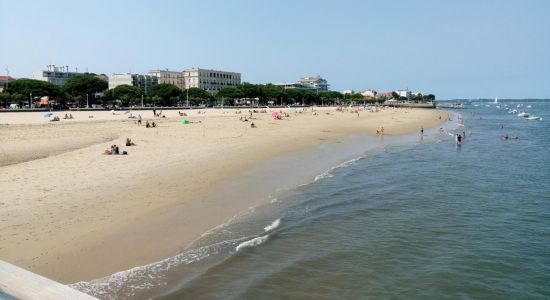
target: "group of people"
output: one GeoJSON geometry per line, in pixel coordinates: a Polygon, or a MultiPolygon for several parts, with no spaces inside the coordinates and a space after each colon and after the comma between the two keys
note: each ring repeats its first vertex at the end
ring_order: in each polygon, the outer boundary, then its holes
{"type": "Polygon", "coordinates": [[[71,114],[67,115],[69,114],[65,114],[64,119],[74,119],[73,115],[71,114]]]}
{"type": "MultiPolygon", "coordinates": [[[[109,149],[105,150],[104,153],[106,155],[128,155],[128,152],[126,151],[120,151],[120,148],[115,144],[116,145],[111,145],[109,149]]],[[[126,138],[125,146],[129,147],[132,146],[136,146],[136,144],[130,139],[132,138],[126,138]]]]}
{"type": "Polygon", "coordinates": [[[376,130],[377,135],[384,135],[384,128],[385,127],[381,126],[377,129],[377,132],[376,130]]]}

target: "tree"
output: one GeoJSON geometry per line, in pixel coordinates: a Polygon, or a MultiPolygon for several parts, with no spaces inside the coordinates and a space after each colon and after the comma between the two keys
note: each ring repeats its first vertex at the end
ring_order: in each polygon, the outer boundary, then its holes
{"type": "Polygon", "coordinates": [[[267,101],[272,101],[277,105],[283,105],[288,103],[289,97],[287,93],[284,88],[271,84],[267,84],[262,87],[262,92],[263,98],[267,101]]]}
{"type": "Polygon", "coordinates": [[[178,103],[177,102],[183,90],[172,84],[160,84],[152,86],[149,90],[147,94],[153,101],[156,105],[171,106],[178,103]]]}
{"type": "Polygon", "coordinates": [[[233,100],[237,99],[244,98],[244,94],[241,89],[240,89],[236,87],[226,87],[221,90],[216,94],[216,98],[224,100],[224,104],[230,105],[234,105],[235,101],[233,100]]]}
{"type": "Polygon", "coordinates": [[[107,101],[115,101],[119,100],[123,106],[128,106],[141,98],[142,90],[134,86],[128,85],[120,85],[105,92],[102,98],[105,105],[107,101]]]}
{"type": "Polygon", "coordinates": [[[17,79],[19,80],[10,81],[8,86],[4,92],[14,95],[16,94],[23,95],[27,100],[31,93],[33,97],[42,97],[46,96],[51,97],[57,97],[61,96],[60,89],[56,86],[48,82],[44,81],[28,79],[17,79]]]}
{"type": "Polygon", "coordinates": [[[105,91],[108,87],[108,83],[106,81],[96,77],[93,75],[85,74],[87,75],[82,75],[76,76],[67,80],[63,86],[62,91],[68,94],[71,98],[86,99],[88,96],[92,103],[95,98],[95,94],[105,91]]]}
{"type": "Polygon", "coordinates": [[[322,102],[322,104],[328,105],[337,103],[338,102],[344,98],[342,93],[335,91],[330,91],[328,92],[320,93],[319,96],[321,98],[322,102]]]}
{"type": "Polygon", "coordinates": [[[238,87],[242,91],[245,98],[259,98],[263,96],[263,92],[261,87],[258,85],[256,85],[245,82],[238,87]]]}
{"type": "Polygon", "coordinates": [[[395,99],[399,99],[400,97],[398,93],[394,91],[390,94],[392,94],[392,98],[395,99]]]}
{"type": "Polygon", "coordinates": [[[213,95],[206,91],[202,89],[194,87],[193,87],[186,90],[182,91],[182,97],[184,100],[188,96],[191,104],[196,105],[202,104],[209,105],[212,100],[214,99],[213,95]]]}

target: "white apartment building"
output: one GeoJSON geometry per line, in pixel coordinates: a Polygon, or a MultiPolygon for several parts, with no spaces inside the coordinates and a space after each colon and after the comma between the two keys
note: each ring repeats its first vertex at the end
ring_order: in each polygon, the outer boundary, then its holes
{"type": "Polygon", "coordinates": [[[171,84],[175,85],[181,89],[185,89],[184,74],[183,72],[174,71],[170,71],[167,69],[165,70],[153,70],[148,72],[149,74],[150,75],[158,78],[158,84],[171,84]]]}
{"type": "Polygon", "coordinates": [[[314,90],[318,92],[328,92],[329,90],[329,86],[327,80],[324,79],[319,76],[314,76],[312,77],[301,77],[298,83],[314,90]]]}
{"type": "Polygon", "coordinates": [[[341,93],[343,94],[346,95],[351,95],[355,94],[355,91],[350,89],[349,90],[345,90],[341,93]]]}
{"type": "Polygon", "coordinates": [[[394,91],[400,96],[398,97],[404,97],[408,99],[412,98],[411,97],[411,93],[408,89],[406,90],[398,90],[394,91]]]}
{"type": "Polygon", "coordinates": [[[33,74],[34,79],[49,82],[53,84],[58,86],[62,86],[67,80],[76,76],[83,75],[85,74],[81,73],[75,72],[70,72],[68,66],[60,66],[60,67],[53,65],[47,65],[47,70],[38,71],[33,74]]]}
{"type": "Polygon", "coordinates": [[[195,88],[200,88],[212,93],[215,93],[224,88],[229,87],[235,87],[241,84],[241,73],[195,68],[183,70],[184,84],[186,88],[197,87],[195,88]]]}
{"type": "Polygon", "coordinates": [[[362,96],[367,97],[372,97],[370,98],[376,97],[377,93],[375,90],[371,89],[368,89],[361,92],[361,94],[362,96]]]}
{"type": "Polygon", "coordinates": [[[150,87],[154,85],[158,84],[158,78],[154,76],[149,75],[133,74],[128,73],[124,74],[113,74],[109,78],[109,89],[113,89],[121,85],[128,85],[137,87],[141,89],[142,91],[147,92],[150,87]]]}

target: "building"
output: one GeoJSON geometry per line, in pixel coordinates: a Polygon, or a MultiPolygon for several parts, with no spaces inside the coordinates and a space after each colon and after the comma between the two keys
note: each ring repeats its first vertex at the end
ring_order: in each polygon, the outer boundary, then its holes
{"type": "Polygon", "coordinates": [[[328,92],[329,90],[329,86],[326,80],[322,78],[319,76],[316,76],[312,77],[301,77],[298,83],[306,87],[308,87],[318,92],[328,92]]]}
{"type": "Polygon", "coordinates": [[[276,86],[281,87],[285,89],[295,89],[299,88],[304,89],[310,89],[312,88],[303,85],[299,83],[275,83],[272,85],[276,86]]]}
{"type": "Polygon", "coordinates": [[[194,87],[203,89],[212,93],[216,93],[220,90],[227,87],[235,87],[241,85],[241,74],[239,73],[196,68],[192,68],[183,71],[184,84],[186,88],[190,88],[194,87]]]}
{"type": "Polygon", "coordinates": [[[0,76],[0,92],[2,92],[7,84],[9,85],[9,82],[16,80],[16,79],[10,76],[0,76]]]}
{"type": "Polygon", "coordinates": [[[398,97],[404,97],[408,99],[412,98],[411,97],[411,93],[408,89],[406,90],[398,90],[394,91],[400,96],[398,97]]]}
{"type": "Polygon", "coordinates": [[[158,84],[158,78],[154,76],[149,75],[145,75],[135,74],[125,73],[127,74],[113,74],[109,78],[109,89],[113,89],[121,85],[128,85],[137,87],[146,93],[150,87],[154,85],[158,84]]]}
{"type": "Polygon", "coordinates": [[[170,72],[167,68],[166,70],[155,70],[149,71],[149,75],[153,76],[158,78],[158,84],[171,84],[175,85],[181,89],[185,89],[184,74],[183,72],[171,71],[170,72]]]}
{"type": "Polygon", "coordinates": [[[344,90],[342,93],[342,94],[347,95],[354,95],[355,93],[355,91],[350,89],[348,90],[344,90]]]}
{"type": "Polygon", "coordinates": [[[74,72],[70,72],[68,66],[63,66],[59,67],[54,65],[48,65],[47,70],[39,71],[35,72],[33,77],[37,80],[46,81],[58,86],[62,86],[67,80],[76,76],[83,75],[83,73],[74,72]]]}
{"type": "Polygon", "coordinates": [[[362,90],[361,95],[367,98],[372,98],[376,97],[377,93],[378,94],[375,90],[372,89],[368,89],[363,91],[362,90]]]}

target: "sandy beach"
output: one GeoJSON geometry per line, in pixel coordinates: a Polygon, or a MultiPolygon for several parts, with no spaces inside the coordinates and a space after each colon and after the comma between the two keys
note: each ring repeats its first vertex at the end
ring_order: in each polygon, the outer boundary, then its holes
{"type": "Polygon", "coordinates": [[[388,109],[378,112],[339,112],[334,108],[318,108],[298,113],[285,109],[289,116],[279,120],[272,118],[270,109],[265,113],[255,113],[247,123],[238,119],[249,116],[248,110],[242,110],[240,115],[233,109],[191,110],[188,117],[180,117],[177,110],[164,111],[165,118],[153,118],[153,111],[133,111],[132,115],[144,117],[142,126],[123,112],[72,112],[74,120],[63,120],[64,112],[55,114],[62,118],[60,122],[49,122],[42,112],[0,113],[0,258],[63,283],[70,283],[102,277],[123,270],[160,260],[175,254],[207,230],[225,221],[247,207],[245,203],[234,204],[230,198],[223,207],[201,201],[201,197],[223,180],[263,161],[355,133],[374,134],[382,125],[387,136],[403,135],[419,132],[422,126],[427,129],[440,126],[447,118],[447,112],[425,109],[388,109]],[[114,143],[129,155],[102,155],[114,143]],[[156,121],[158,128],[144,128],[145,121],[156,121]],[[123,144],[128,136],[137,146],[127,147],[123,144]],[[187,205],[185,211],[176,210],[183,205],[187,205]],[[182,124],[183,119],[190,120],[189,124],[182,124]],[[258,128],[251,128],[252,121],[258,128]]]}

